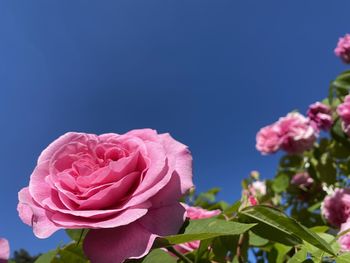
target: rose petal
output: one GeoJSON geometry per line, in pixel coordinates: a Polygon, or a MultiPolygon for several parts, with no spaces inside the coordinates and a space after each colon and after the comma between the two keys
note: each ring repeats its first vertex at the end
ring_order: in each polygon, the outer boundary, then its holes
{"type": "MultiPolygon", "coordinates": [[[[144,204],[136,207],[132,207],[122,212],[117,214],[115,213],[108,217],[94,218],[81,217],[73,216],[68,214],[58,213],[54,214],[51,218],[52,221],[61,226],[69,228],[111,228],[126,225],[130,223],[135,221],[143,216],[147,213],[148,209],[151,205],[150,203],[144,203],[144,204]]],[[[87,213],[88,211],[84,211],[87,213]]]]}
{"type": "Polygon", "coordinates": [[[40,155],[38,159],[38,164],[44,161],[46,161],[50,159],[55,152],[59,150],[62,146],[75,141],[76,142],[85,142],[89,139],[88,138],[92,139],[98,137],[91,134],[79,133],[73,132],[69,132],[61,136],[50,144],[40,155]]]}
{"type": "Polygon", "coordinates": [[[31,198],[28,187],[22,189],[18,194],[19,202],[18,209],[19,215],[23,222],[28,224],[29,223],[33,228],[34,233],[37,237],[42,238],[46,238],[52,235],[56,231],[60,229],[60,227],[56,226],[49,219],[50,215],[48,211],[37,205],[37,203],[31,198]]]}
{"type": "Polygon", "coordinates": [[[184,207],[179,203],[174,203],[174,204],[153,209],[153,208],[148,211],[147,215],[143,217],[139,220],[140,224],[152,233],[162,236],[177,234],[184,222],[186,217],[185,211],[186,211],[184,207]]]}
{"type": "Polygon", "coordinates": [[[92,263],[120,263],[129,258],[140,258],[146,255],[151,248],[156,236],[147,230],[138,223],[135,222],[128,225],[120,227],[108,229],[102,229],[90,230],[85,238],[83,246],[85,253],[92,263]]]}
{"type": "Polygon", "coordinates": [[[173,139],[169,133],[158,135],[162,140],[162,142],[167,153],[168,158],[170,167],[174,167],[174,169],[177,173],[181,175],[181,187],[183,195],[189,189],[193,187],[192,174],[192,157],[190,152],[187,146],[173,139]],[[169,162],[173,160],[174,162],[174,166],[169,162]]]}

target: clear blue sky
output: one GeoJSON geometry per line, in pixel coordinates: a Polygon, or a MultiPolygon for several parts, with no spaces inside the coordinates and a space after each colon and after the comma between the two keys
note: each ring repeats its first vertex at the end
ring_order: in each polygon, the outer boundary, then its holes
{"type": "Polygon", "coordinates": [[[31,229],[19,220],[16,209],[18,190],[27,185],[39,153],[55,138],[68,131],[81,131],[95,133],[115,132],[122,133],[135,128],[151,127],[161,132],[169,132],[176,138],[189,146],[193,153],[195,182],[199,191],[215,186],[222,187],[221,197],[232,202],[240,197],[240,181],[253,169],[261,170],[263,177],[272,177],[277,157],[262,157],[255,149],[255,135],[258,129],[296,108],[305,111],[307,105],[325,96],[330,80],[346,67],[332,54],[338,37],[349,31],[349,1],[296,0],[292,1],[267,0],[263,1],[231,0],[166,0],[70,1],[66,0],[36,1],[2,0],[0,4],[0,109],[1,130],[0,165],[1,181],[0,186],[1,204],[0,235],[9,238],[13,250],[23,247],[34,253],[54,248],[66,236],[60,232],[46,240],[38,240],[32,233],[31,229]]]}

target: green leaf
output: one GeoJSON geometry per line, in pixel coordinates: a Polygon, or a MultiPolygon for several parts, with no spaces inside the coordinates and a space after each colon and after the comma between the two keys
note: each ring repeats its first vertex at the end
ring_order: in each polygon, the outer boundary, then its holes
{"type": "Polygon", "coordinates": [[[254,226],[256,224],[244,224],[236,222],[232,222],[218,219],[214,218],[209,218],[207,219],[191,220],[185,230],[183,234],[176,235],[172,235],[160,238],[157,239],[157,246],[167,246],[175,244],[179,244],[197,240],[203,240],[225,235],[238,235],[245,232],[254,226]]]}
{"type": "Polygon", "coordinates": [[[287,253],[291,250],[291,247],[283,245],[283,244],[276,243],[274,246],[277,252],[276,263],[281,263],[285,262],[285,258],[287,253]]]}
{"type": "Polygon", "coordinates": [[[213,240],[214,239],[205,239],[207,240],[202,240],[200,243],[199,247],[195,256],[195,263],[198,263],[203,256],[205,254],[209,252],[209,247],[213,240]]]}
{"type": "Polygon", "coordinates": [[[51,263],[57,255],[58,251],[59,250],[52,250],[48,252],[39,256],[35,262],[36,263],[51,263]]]}
{"type": "Polygon", "coordinates": [[[307,257],[308,251],[304,248],[300,250],[296,253],[295,253],[293,257],[288,260],[288,263],[301,263],[305,261],[307,257]]]}
{"type": "Polygon", "coordinates": [[[57,253],[58,257],[54,258],[53,263],[67,262],[82,263],[86,263],[89,261],[88,260],[85,256],[82,247],[82,245],[77,245],[77,243],[72,243],[59,250],[58,255],[57,253]]]}
{"type": "Polygon", "coordinates": [[[288,188],[289,184],[290,178],[287,174],[283,173],[281,173],[277,175],[272,184],[272,188],[276,193],[280,193],[284,191],[288,188]]]}
{"type": "Polygon", "coordinates": [[[74,241],[78,242],[79,243],[84,239],[88,231],[87,229],[66,229],[65,231],[68,236],[74,241]]]}
{"type": "Polygon", "coordinates": [[[350,253],[344,253],[340,255],[336,258],[336,263],[349,263],[350,261],[350,253]]]}
{"type": "Polygon", "coordinates": [[[344,145],[344,147],[350,147],[350,142],[347,136],[343,131],[342,126],[341,128],[341,123],[340,119],[338,119],[333,126],[330,132],[331,132],[332,137],[338,142],[344,145]]]}
{"type": "Polygon", "coordinates": [[[286,155],[282,157],[280,161],[280,166],[283,168],[297,168],[299,169],[301,167],[303,159],[302,156],[296,155],[286,155]]]}
{"type": "Polygon", "coordinates": [[[330,153],[326,153],[322,154],[317,166],[316,167],[317,171],[322,182],[326,182],[327,184],[331,184],[335,183],[336,179],[337,172],[335,167],[334,162],[329,154],[330,153]]]}
{"type": "Polygon", "coordinates": [[[176,257],[174,257],[170,255],[164,251],[160,249],[154,249],[143,259],[142,263],[152,263],[156,262],[169,263],[176,263],[177,261],[176,257]]]}
{"type": "Polygon", "coordinates": [[[211,248],[214,254],[214,256],[213,260],[219,262],[225,262],[225,259],[227,255],[227,252],[230,251],[233,257],[236,253],[238,242],[240,236],[236,235],[237,236],[222,236],[215,238],[211,246],[211,248]]]}
{"type": "Polygon", "coordinates": [[[261,237],[255,234],[253,233],[255,232],[249,231],[249,242],[250,246],[260,247],[263,246],[267,245],[269,242],[269,240],[261,237]]]}
{"type": "Polygon", "coordinates": [[[316,247],[334,256],[333,250],[329,247],[328,243],[317,235],[317,234],[300,224],[295,220],[286,216],[285,214],[278,210],[274,208],[266,206],[260,205],[245,208],[240,212],[239,217],[243,218],[243,222],[252,223],[258,223],[258,225],[253,228],[252,227],[252,231],[261,236],[265,238],[272,238],[270,239],[280,242],[276,239],[284,240],[286,237],[288,241],[294,241],[294,243],[302,243],[301,240],[305,240],[316,247]],[[255,229],[259,227],[260,229],[260,233],[256,233],[255,229]]]}

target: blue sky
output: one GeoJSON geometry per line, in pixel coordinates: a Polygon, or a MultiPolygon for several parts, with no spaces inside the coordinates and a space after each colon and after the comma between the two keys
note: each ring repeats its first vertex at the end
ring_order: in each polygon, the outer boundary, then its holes
{"type": "Polygon", "coordinates": [[[30,228],[21,222],[16,212],[17,192],[28,183],[38,155],[53,140],[67,131],[81,131],[99,134],[109,132],[123,133],[131,129],[149,127],[162,132],[169,132],[177,139],[189,146],[194,156],[194,177],[198,190],[205,190],[215,186],[223,188],[220,197],[232,202],[240,197],[240,181],[254,169],[261,171],[263,177],[272,177],[278,157],[263,157],[255,149],[255,135],[258,129],[294,109],[304,112],[309,104],[326,96],[329,82],[346,67],[332,54],[338,37],[350,31],[348,15],[350,3],[345,0],[334,2],[314,0],[306,1],[181,0],[172,1],[164,0],[74,1],[29,1],[5,0],[0,2],[0,118],[1,122],[0,173],[1,178],[0,191],[2,210],[0,222],[0,235],[9,239],[13,250],[23,247],[34,253],[46,251],[65,239],[64,233],[57,233],[47,240],[36,239],[30,228]]]}

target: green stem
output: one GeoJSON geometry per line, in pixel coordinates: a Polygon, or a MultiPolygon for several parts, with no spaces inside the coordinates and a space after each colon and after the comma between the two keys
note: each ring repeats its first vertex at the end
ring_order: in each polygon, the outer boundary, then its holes
{"type": "Polygon", "coordinates": [[[181,253],[172,247],[167,247],[167,250],[175,255],[179,258],[183,260],[184,262],[189,263],[194,263],[191,260],[181,253]]]}

